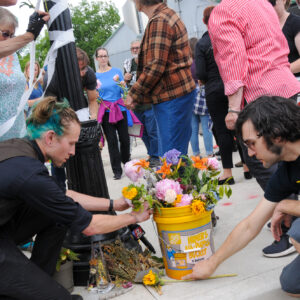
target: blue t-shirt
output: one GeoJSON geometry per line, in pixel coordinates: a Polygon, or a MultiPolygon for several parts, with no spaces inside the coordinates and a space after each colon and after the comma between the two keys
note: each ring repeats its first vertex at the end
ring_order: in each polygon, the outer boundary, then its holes
{"type": "MultiPolygon", "coordinates": [[[[38,87],[36,88],[34,87],[31,94],[29,98],[29,100],[33,100],[39,98],[43,95],[43,89],[41,84],[40,83],[39,81],[38,83],[38,87]]],[[[29,86],[29,84],[27,81],[27,86],[29,86]]]]}
{"type": "MultiPolygon", "coordinates": [[[[118,86],[116,80],[115,82],[113,78],[116,74],[117,75],[119,76],[119,80],[122,81],[124,80],[123,75],[121,70],[117,68],[112,68],[112,69],[106,72],[102,73],[96,72],[96,77],[98,82],[99,81],[101,85],[101,86],[98,90],[100,98],[106,101],[114,102],[122,98],[122,89],[118,86]]],[[[125,111],[125,107],[121,106],[120,105],[121,111],[125,111]]]]}

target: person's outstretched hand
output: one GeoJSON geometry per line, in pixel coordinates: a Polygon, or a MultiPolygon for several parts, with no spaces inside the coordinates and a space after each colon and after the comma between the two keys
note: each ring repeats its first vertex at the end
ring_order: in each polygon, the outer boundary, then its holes
{"type": "Polygon", "coordinates": [[[40,11],[35,11],[30,17],[28,27],[26,31],[32,33],[34,37],[34,41],[38,37],[45,23],[50,19],[50,15],[48,13],[40,11]]]}
{"type": "Polygon", "coordinates": [[[216,267],[212,261],[211,258],[197,262],[193,268],[193,272],[192,273],[182,277],[181,279],[184,280],[189,280],[206,279],[211,276],[214,272],[216,268],[216,267]]]}
{"type": "Polygon", "coordinates": [[[143,204],[143,210],[136,211],[132,211],[130,214],[136,218],[136,223],[144,222],[145,221],[149,219],[153,212],[153,210],[149,208],[149,206],[147,202],[143,204]]]}

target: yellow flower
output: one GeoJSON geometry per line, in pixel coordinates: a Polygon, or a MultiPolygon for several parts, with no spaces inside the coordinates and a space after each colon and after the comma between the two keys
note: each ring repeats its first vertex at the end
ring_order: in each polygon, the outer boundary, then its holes
{"type": "Polygon", "coordinates": [[[123,196],[127,199],[132,200],[135,198],[138,193],[137,189],[133,187],[132,188],[124,187],[122,191],[123,196]]]}
{"type": "Polygon", "coordinates": [[[68,258],[67,257],[66,255],[61,255],[61,260],[64,261],[68,258]]]}
{"type": "Polygon", "coordinates": [[[199,200],[195,200],[197,201],[193,201],[191,207],[192,205],[192,210],[193,214],[198,215],[199,215],[205,212],[205,203],[199,200]]]}
{"type": "Polygon", "coordinates": [[[178,194],[173,204],[173,206],[176,206],[176,204],[180,203],[182,198],[182,195],[180,194],[178,194]]]}
{"type": "Polygon", "coordinates": [[[151,269],[148,274],[146,274],[143,278],[143,284],[146,285],[155,285],[157,283],[157,279],[155,274],[154,274],[151,269]]]}

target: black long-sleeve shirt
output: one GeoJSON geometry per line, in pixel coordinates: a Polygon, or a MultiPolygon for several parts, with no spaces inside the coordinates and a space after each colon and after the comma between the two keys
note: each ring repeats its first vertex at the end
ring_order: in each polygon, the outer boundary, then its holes
{"type": "Polygon", "coordinates": [[[35,142],[31,142],[34,149],[38,155],[38,160],[32,157],[24,156],[18,156],[7,159],[0,162],[0,227],[12,219],[19,205],[25,203],[51,219],[55,222],[71,228],[72,230],[81,232],[90,224],[92,216],[90,212],[86,211],[81,205],[69,197],[65,195],[65,191],[63,191],[49,174],[47,169],[44,164],[44,158],[38,146],[35,142]]]}

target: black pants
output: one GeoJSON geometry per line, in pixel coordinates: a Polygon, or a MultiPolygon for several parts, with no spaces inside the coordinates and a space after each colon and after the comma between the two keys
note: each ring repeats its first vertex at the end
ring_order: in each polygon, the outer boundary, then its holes
{"type": "Polygon", "coordinates": [[[66,228],[60,227],[53,223],[49,218],[28,206],[23,205],[17,212],[12,220],[4,226],[0,227],[0,269],[1,273],[0,278],[0,300],[14,299],[27,300],[70,300],[71,296],[69,292],[51,278],[55,270],[56,262],[59,255],[66,232],[66,228]],[[16,245],[37,234],[31,258],[30,260],[18,249],[16,245]]]}
{"type": "Polygon", "coordinates": [[[130,143],[128,131],[127,116],[126,112],[124,110],[123,115],[123,119],[114,124],[109,123],[109,112],[106,112],[103,117],[102,123],[102,127],[107,140],[109,153],[110,157],[111,166],[114,174],[122,174],[121,163],[125,163],[124,164],[130,160],[130,143]],[[119,149],[119,145],[118,140],[120,143],[120,151],[119,149]]]}
{"type": "Polygon", "coordinates": [[[223,90],[218,90],[206,96],[206,101],[207,105],[211,118],[213,122],[214,129],[216,133],[223,168],[232,168],[233,166],[232,154],[233,150],[233,132],[227,129],[225,122],[225,118],[228,112],[228,99],[225,95],[223,90]]]}

